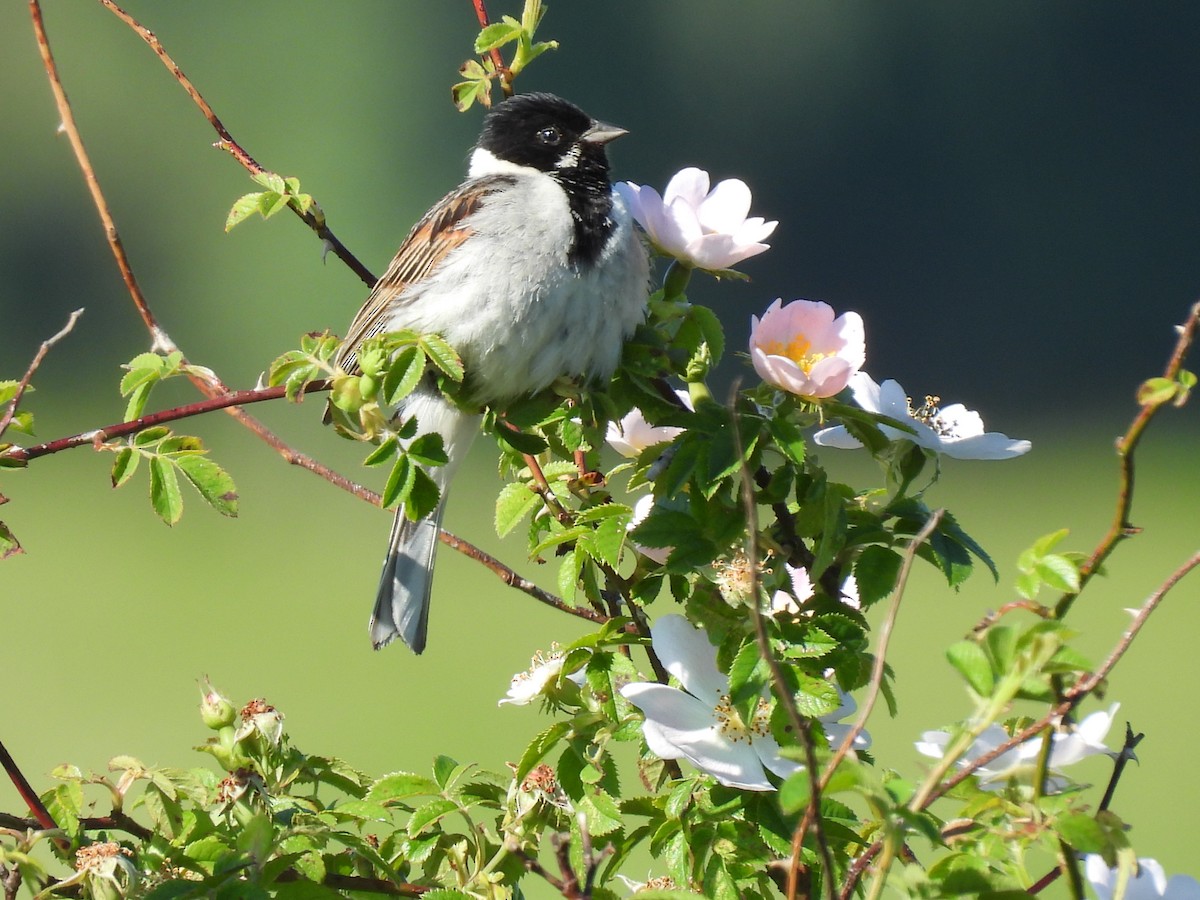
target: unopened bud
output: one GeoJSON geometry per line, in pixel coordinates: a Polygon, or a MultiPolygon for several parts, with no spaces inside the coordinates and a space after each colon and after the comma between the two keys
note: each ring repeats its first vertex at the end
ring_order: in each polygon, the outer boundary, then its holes
{"type": "Polygon", "coordinates": [[[212,686],[211,682],[205,676],[200,683],[200,688],[202,697],[200,707],[202,720],[206,727],[215,731],[231,725],[236,721],[237,715],[236,707],[224,696],[212,686]]]}

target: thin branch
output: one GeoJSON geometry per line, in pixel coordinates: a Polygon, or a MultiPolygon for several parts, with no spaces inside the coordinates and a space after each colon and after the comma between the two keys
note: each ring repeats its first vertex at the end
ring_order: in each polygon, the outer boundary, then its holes
{"type": "MultiPolygon", "coordinates": [[[[837,768],[865,727],[881,692],[886,662],[886,657],[891,636],[917,551],[931,536],[939,525],[945,511],[941,509],[934,511],[922,528],[909,542],[905,550],[888,611],[879,629],[879,640],[867,692],[864,696],[860,713],[826,766],[820,781],[820,790],[825,791],[837,768]]],[[[792,848],[791,872],[799,868],[803,832],[810,814],[810,806],[796,831],[792,848]]]]}
{"type": "MultiPolygon", "coordinates": [[[[47,830],[53,830],[59,827],[2,742],[0,742],[0,764],[4,769],[22,799],[26,804],[40,828],[47,830]]],[[[66,840],[59,839],[55,842],[61,847],[65,848],[67,844],[66,840]]]]}
{"type": "MultiPolygon", "coordinates": [[[[107,440],[129,436],[151,427],[230,407],[283,398],[287,394],[284,385],[262,389],[231,391],[208,399],[146,415],[133,420],[114,424],[24,448],[15,446],[9,449],[3,454],[6,459],[24,462],[85,445],[90,445],[98,448],[107,440]]],[[[318,381],[306,384],[304,393],[328,389],[328,382],[318,381]]]]}
{"type": "Polygon", "coordinates": [[[34,357],[17,387],[16,392],[0,420],[0,436],[2,436],[15,416],[21,400],[28,387],[33,376],[50,349],[71,332],[84,310],[80,308],[71,313],[65,326],[57,333],[43,342],[34,357]]]}
{"type": "Polygon", "coordinates": [[[134,275],[115,224],[101,191],[100,186],[79,132],[52,54],[42,15],[39,0],[30,0],[30,11],[36,38],[61,120],[63,130],[67,135],[104,228],[105,234],[123,279],[137,309],[153,340],[153,348],[157,351],[170,352],[178,348],[157,322],[145,299],[134,275]]]}
{"type": "MultiPolygon", "coordinates": [[[[98,0],[133,30],[154,52],[179,84],[185,90],[220,137],[215,146],[230,153],[237,162],[253,175],[262,174],[267,171],[235,140],[207,102],[165,50],[155,34],[143,26],[131,15],[111,0],[98,0]]],[[[341,242],[327,226],[322,215],[315,214],[312,210],[302,211],[296,206],[288,205],[368,287],[373,287],[377,279],[341,242]]],[[[319,210],[319,205],[314,204],[313,209],[319,210]]]]}
{"type": "MultiPolygon", "coordinates": [[[[1133,499],[1134,475],[1134,452],[1150,422],[1162,407],[1172,400],[1142,404],[1128,429],[1115,445],[1120,462],[1120,473],[1117,506],[1108,531],[1089,557],[1080,568],[1080,587],[1075,592],[1062,595],[1056,606],[1055,618],[1063,618],[1084,586],[1097,572],[1119,542],[1138,532],[1129,520],[1133,499]]],[[[1200,324],[1200,301],[1192,306],[1184,323],[1177,327],[1179,338],[1161,377],[1173,381],[1177,379],[1200,324]]]]}
{"type": "MultiPolygon", "coordinates": [[[[759,596],[758,519],[753,479],[745,462],[743,445],[736,415],[736,400],[739,384],[735,382],[728,407],[731,417],[731,431],[741,466],[741,499],[747,522],[747,557],[752,580],[751,590],[753,621],[759,652],[770,670],[775,694],[785,711],[805,756],[805,767],[810,789],[809,802],[793,841],[802,843],[810,823],[824,869],[822,887],[827,900],[834,900],[832,877],[834,866],[833,856],[817,812],[820,802],[821,788],[816,755],[810,727],[800,715],[780,664],[775,657],[766,629],[759,596]]],[[[788,874],[788,900],[795,900],[799,881],[798,855],[794,854],[788,874]]]]}
{"type": "Polygon", "coordinates": [[[1069,689],[1065,695],[1067,699],[1076,702],[1096,688],[1108,675],[1127,651],[1135,638],[1145,624],[1148,618],[1169,591],[1185,576],[1200,565],[1200,551],[1197,551],[1166,578],[1142,605],[1134,616],[1129,628],[1125,631],[1111,653],[1094,673],[1069,689]]]}
{"type": "MultiPolygon", "coordinates": [[[[499,77],[502,90],[506,98],[513,94],[511,73],[505,65],[498,46],[490,49],[490,58],[499,77]]],[[[481,29],[488,27],[490,20],[485,5],[485,0],[471,0],[481,29]]]]}
{"type": "MultiPolygon", "coordinates": [[[[1055,721],[1067,715],[1106,678],[1127,650],[1146,620],[1168,592],[1189,572],[1200,566],[1200,550],[1168,576],[1139,609],[1129,629],[1124,633],[1109,656],[1097,670],[1065,692],[1063,699],[1038,720],[1033,722],[996,747],[963,765],[955,774],[929,792],[919,805],[919,810],[923,810],[973,774],[1013,748],[1036,736],[1055,721]]],[[[851,896],[866,865],[858,866],[857,862],[851,868],[842,892],[843,897],[851,896]]],[[[872,858],[881,851],[884,842],[876,840],[859,859],[872,858]]]]}

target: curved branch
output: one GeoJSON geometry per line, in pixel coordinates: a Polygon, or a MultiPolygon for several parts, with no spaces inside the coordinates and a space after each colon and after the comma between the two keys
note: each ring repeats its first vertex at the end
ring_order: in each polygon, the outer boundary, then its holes
{"type": "MultiPolygon", "coordinates": [[[[207,102],[167,52],[155,34],[144,26],[112,0],[98,0],[108,9],[135,32],[152,49],[175,79],[188,94],[220,137],[215,146],[230,153],[237,162],[253,175],[261,174],[267,171],[235,140],[207,102]]],[[[297,214],[368,287],[373,287],[377,279],[341,242],[325,224],[324,217],[288,204],[290,209],[297,214]]],[[[319,206],[314,203],[314,208],[319,210],[319,206]]]]}

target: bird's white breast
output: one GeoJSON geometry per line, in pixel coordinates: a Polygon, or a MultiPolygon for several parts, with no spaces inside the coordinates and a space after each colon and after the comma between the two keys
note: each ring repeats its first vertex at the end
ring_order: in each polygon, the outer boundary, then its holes
{"type": "Polygon", "coordinates": [[[473,234],[449,255],[428,279],[409,288],[393,310],[387,329],[409,328],[441,334],[462,355],[476,400],[491,403],[542,390],[562,375],[607,379],[618,365],[623,342],[643,319],[648,288],[648,266],[643,248],[620,198],[614,197],[613,217],[618,226],[602,257],[595,265],[574,269],[567,260],[574,227],[566,197],[552,177],[526,170],[514,173],[514,185],[492,194],[465,222],[473,234]]]}

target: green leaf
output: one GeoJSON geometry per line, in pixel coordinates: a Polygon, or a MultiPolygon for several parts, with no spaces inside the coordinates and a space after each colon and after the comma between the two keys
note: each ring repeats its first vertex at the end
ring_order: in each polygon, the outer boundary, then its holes
{"type": "Polygon", "coordinates": [[[535,455],[546,450],[548,446],[545,440],[537,435],[512,429],[502,424],[496,429],[495,434],[498,440],[520,453],[527,455],[535,455]]]}
{"type": "Polygon", "coordinates": [[[436,432],[431,432],[419,436],[410,443],[407,449],[408,456],[415,461],[430,466],[445,466],[449,460],[445,450],[442,435],[436,432]]]}
{"type": "Polygon", "coordinates": [[[1070,846],[1081,853],[1098,853],[1109,848],[1109,841],[1104,828],[1092,816],[1081,814],[1067,814],[1056,821],[1055,829],[1070,846]]]}
{"type": "Polygon", "coordinates": [[[118,451],[112,467],[111,481],[114,488],[120,487],[128,481],[136,471],[142,457],[140,453],[135,453],[131,448],[125,447],[118,451]]]}
{"type": "Polygon", "coordinates": [[[890,548],[878,545],[871,545],[864,549],[854,565],[854,574],[863,608],[867,608],[890,594],[896,583],[902,563],[902,556],[890,548]]]}
{"type": "Polygon", "coordinates": [[[456,382],[462,382],[464,375],[464,371],[461,359],[451,346],[440,336],[433,334],[421,335],[418,341],[418,345],[431,362],[446,375],[456,382]]]}
{"type": "Polygon", "coordinates": [[[503,537],[509,533],[540,505],[542,498],[524,482],[515,482],[504,485],[497,498],[495,512],[495,528],[498,536],[503,537]]]}
{"type": "Polygon", "coordinates": [[[397,800],[401,800],[416,796],[437,796],[440,792],[440,786],[429,778],[412,773],[396,772],[382,777],[372,785],[367,794],[366,799],[375,803],[382,804],[397,800]]]}
{"type": "Polygon", "coordinates": [[[576,804],[576,809],[585,816],[589,832],[595,836],[603,836],[618,830],[623,824],[620,811],[614,799],[603,790],[595,789],[587,792],[576,804]]]}
{"type": "Polygon", "coordinates": [[[397,452],[399,444],[398,439],[394,436],[389,436],[364,460],[363,465],[368,467],[382,464],[392,457],[397,452]]]}
{"type": "Polygon", "coordinates": [[[382,504],[386,509],[406,500],[410,494],[417,477],[418,467],[411,462],[406,454],[401,453],[396,459],[382,493],[382,504]]]}
{"type": "Polygon", "coordinates": [[[401,350],[390,363],[382,383],[383,397],[384,402],[390,405],[395,405],[410,394],[417,387],[425,370],[426,357],[416,346],[410,346],[401,350]]]}
{"type": "Polygon", "coordinates": [[[176,464],[207,503],[223,515],[236,518],[238,496],[233,479],[222,467],[210,458],[199,455],[186,455],[175,459],[176,464]]]}
{"type": "Polygon", "coordinates": [[[526,748],[516,769],[514,780],[520,784],[539,762],[562,740],[572,731],[570,722],[561,721],[554,724],[534,737],[530,744],[526,748]]]}
{"type": "Polygon", "coordinates": [[[1067,593],[1078,593],[1080,589],[1080,576],[1078,566],[1069,558],[1060,554],[1048,554],[1039,561],[1036,567],[1037,573],[1044,583],[1056,591],[1067,593]]]}
{"type": "Polygon", "coordinates": [[[947,659],[960,673],[974,692],[981,697],[989,697],[994,690],[994,678],[992,666],[984,650],[974,641],[960,641],[947,648],[947,659]]]}
{"type": "Polygon", "coordinates": [[[506,16],[503,21],[491,24],[483,28],[475,40],[475,54],[482,55],[519,37],[523,30],[519,22],[506,16]]]}
{"type": "Polygon", "coordinates": [[[412,814],[407,826],[407,832],[410,837],[414,837],[418,835],[424,830],[446,816],[458,810],[458,805],[455,801],[447,799],[437,799],[420,807],[412,814]]]}
{"type": "Polygon", "coordinates": [[[233,228],[259,209],[259,205],[263,194],[260,192],[246,193],[235,201],[227,217],[224,229],[226,233],[230,232],[233,228]]]}
{"type": "Polygon", "coordinates": [[[1137,402],[1143,406],[1160,406],[1174,399],[1179,388],[1178,382],[1162,377],[1157,377],[1146,380],[1139,388],[1137,394],[1137,402]]]}
{"type": "Polygon", "coordinates": [[[175,468],[169,460],[160,456],[154,456],[149,459],[151,479],[150,492],[152,505],[159,516],[167,525],[173,525],[178,522],[182,514],[183,502],[175,468]]]}
{"type": "Polygon", "coordinates": [[[24,551],[19,542],[11,530],[4,522],[0,521],[0,561],[16,554],[24,553],[24,551]]]}
{"type": "Polygon", "coordinates": [[[426,471],[418,466],[414,466],[415,474],[411,489],[405,503],[405,512],[409,519],[414,521],[429,515],[435,510],[440,498],[440,491],[437,484],[426,471]]]}

